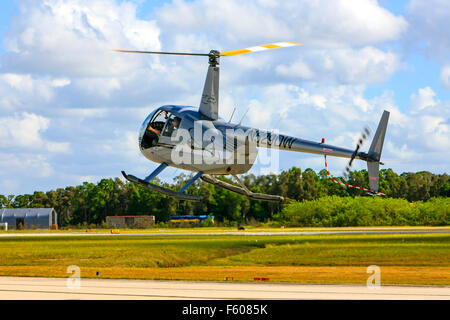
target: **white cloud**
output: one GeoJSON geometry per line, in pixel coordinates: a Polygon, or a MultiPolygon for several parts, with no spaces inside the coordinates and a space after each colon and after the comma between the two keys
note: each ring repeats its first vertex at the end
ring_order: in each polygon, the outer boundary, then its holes
{"type": "MultiPolygon", "coordinates": [[[[233,122],[239,122],[247,108],[251,107],[243,123],[262,128],[275,128],[284,133],[316,141],[325,136],[327,142],[352,148],[365,124],[369,124],[374,131],[383,109],[391,111],[385,156],[396,158],[395,150],[417,156],[409,168],[413,170],[432,168],[444,168],[445,160],[427,160],[437,152],[433,140],[448,147],[448,102],[439,100],[432,89],[423,88],[411,98],[411,104],[416,106],[416,113],[398,107],[394,102],[395,93],[387,91],[369,99],[366,94],[367,84],[384,82],[404,65],[391,43],[405,35],[408,25],[403,17],[396,16],[380,6],[376,0],[338,1],[281,1],[277,0],[223,1],[202,0],[169,2],[152,14],[154,21],[136,17],[136,1],[102,0],[24,0],[19,3],[19,13],[11,18],[12,23],[4,40],[7,53],[0,55],[0,152],[7,172],[10,166],[18,170],[15,165],[9,165],[5,154],[11,153],[20,158],[36,153],[33,163],[22,160],[26,175],[1,175],[15,191],[26,188],[37,189],[30,182],[30,172],[41,169],[48,178],[48,188],[78,183],[82,180],[98,181],[102,177],[120,175],[120,169],[143,175],[154,165],[140,155],[137,143],[138,127],[146,115],[160,104],[198,104],[207,66],[207,58],[136,55],[110,52],[113,48],[144,50],[207,52],[211,49],[229,50],[278,41],[288,40],[302,42],[303,46],[221,59],[220,115],[228,120],[233,108],[238,107],[233,122]]],[[[309,155],[280,153],[283,159],[299,159],[315,169],[322,169],[323,158],[309,155]]],[[[335,168],[345,165],[345,160],[336,159],[335,168]]],[[[445,85],[447,72],[443,69],[441,76],[445,85]]]]}
{"type": "Polygon", "coordinates": [[[71,83],[70,79],[62,78],[58,78],[60,79],[53,79],[51,83],[53,87],[63,87],[71,84],[71,83]]]}
{"type": "Polygon", "coordinates": [[[256,123],[263,128],[270,128],[270,124],[271,124],[273,115],[270,109],[266,107],[266,106],[256,99],[251,99],[248,104],[248,111],[246,117],[248,118],[248,122],[252,125],[255,125],[256,123]]]}
{"type": "Polygon", "coordinates": [[[425,2],[420,0],[410,0],[407,7],[408,15],[408,21],[410,21],[411,30],[410,31],[410,37],[415,38],[415,42],[426,45],[427,52],[432,56],[447,61],[449,60],[450,44],[450,39],[448,36],[448,30],[450,30],[450,21],[449,17],[450,13],[450,2],[445,0],[430,0],[425,2]]]}
{"type": "Polygon", "coordinates": [[[276,67],[276,72],[281,75],[293,78],[298,78],[302,79],[309,80],[313,78],[315,74],[307,64],[300,60],[298,60],[291,65],[289,66],[284,65],[280,65],[276,67]]]}
{"type": "Polygon", "coordinates": [[[108,114],[108,110],[105,108],[73,108],[69,109],[63,109],[61,112],[62,116],[67,117],[72,117],[77,118],[79,122],[85,118],[90,118],[94,117],[98,118],[100,117],[104,117],[108,114]]]}
{"type": "Polygon", "coordinates": [[[144,57],[140,56],[131,57],[112,52],[112,49],[119,48],[149,50],[160,50],[161,46],[158,38],[160,32],[154,21],[147,21],[136,19],[136,8],[134,4],[126,1],[118,4],[113,0],[72,0],[47,0],[39,2],[26,0],[19,3],[20,14],[14,17],[11,27],[5,39],[5,44],[8,52],[3,58],[3,68],[20,70],[26,73],[58,74],[67,76],[84,77],[101,77],[127,74],[132,70],[145,65],[144,57]]]}
{"type": "Polygon", "coordinates": [[[1,79],[5,82],[12,88],[19,90],[17,91],[31,92],[33,89],[33,83],[31,77],[31,75],[23,75],[7,73],[1,75],[1,79]]]}
{"type": "Polygon", "coordinates": [[[69,152],[70,144],[71,143],[65,142],[46,142],[44,145],[47,150],[52,153],[64,153],[69,152]]]}
{"type": "Polygon", "coordinates": [[[0,147],[9,147],[13,146],[24,147],[38,147],[43,145],[43,140],[41,139],[40,132],[45,131],[48,127],[49,123],[49,119],[33,114],[25,113],[18,117],[4,117],[0,118],[0,147]]]}
{"type": "Polygon", "coordinates": [[[56,90],[70,85],[70,80],[66,78],[36,77],[29,74],[0,73],[0,110],[7,111],[16,111],[21,109],[25,109],[29,110],[41,103],[48,103],[54,98],[56,90]]]}
{"type": "Polygon", "coordinates": [[[274,41],[280,41],[280,35],[287,40],[297,40],[306,44],[346,45],[364,45],[384,42],[397,39],[407,29],[407,23],[403,17],[398,17],[380,6],[377,1],[371,0],[310,1],[306,0],[296,1],[272,1],[268,2],[254,1],[225,1],[201,0],[190,2],[177,0],[170,4],[166,4],[159,12],[160,19],[163,25],[171,29],[180,29],[196,32],[212,31],[218,34],[214,39],[220,43],[225,41],[242,42],[256,39],[274,41]]]}
{"type": "Polygon", "coordinates": [[[48,129],[50,121],[49,119],[32,113],[24,113],[13,117],[0,117],[0,148],[16,148],[39,149],[45,149],[50,152],[67,152],[69,147],[69,143],[64,143],[45,141],[40,134],[48,129]]]}
{"type": "Polygon", "coordinates": [[[439,102],[440,101],[435,101],[434,98],[436,94],[430,87],[426,87],[418,90],[418,94],[413,93],[411,96],[411,101],[410,106],[411,112],[416,113],[426,108],[436,106],[439,102]]]}
{"type": "Polygon", "coordinates": [[[420,119],[416,119],[417,126],[415,128],[422,137],[418,138],[423,141],[426,146],[431,150],[450,150],[450,127],[445,118],[441,116],[422,115],[420,119]]]}
{"type": "Polygon", "coordinates": [[[95,184],[102,180],[104,178],[100,176],[94,176],[88,175],[90,176],[80,176],[76,178],[78,183],[81,184],[84,182],[95,183],[95,184]]]}
{"type": "Polygon", "coordinates": [[[446,89],[450,90],[450,65],[447,65],[442,68],[440,76],[441,83],[446,89]]]}
{"type": "Polygon", "coordinates": [[[32,153],[10,154],[5,154],[0,151],[0,167],[4,168],[8,168],[8,171],[6,172],[2,170],[0,176],[4,177],[9,181],[10,187],[14,187],[18,186],[17,181],[18,183],[17,177],[22,176],[26,177],[41,178],[45,178],[50,176],[53,172],[52,166],[51,165],[46,157],[40,154],[32,153]],[[14,179],[8,179],[7,177],[10,175],[14,175],[14,179]]]}
{"type": "Polygon", "coordinates": [[[291,65],[279,65],[276,70],[279,74],[293,79],[298,78],[308,80],[313,80],[326,83],[328,82],[343,83],[378,83],[386,80],[396,71],[401,67],[401,63],[395,54],[391,52],[386,52],[373,47],[369,46],[361,49],[343,48],[339,48],[331,50],[306,50],[307,52],[303,54],[301,60],[295,62],[291,65]]]}
{"type": "MultiPolygon", "coordinates": [[[[369,125],[372,133],[372,138],[364,145],[363,150],[367,150],[373,137],[383,110],[389,110],[390,116],[386,139],[386,147],[382,156],[386,165],[400,171],[439,170],[449,170],[443,162],[434,158],[436,153],[441,152],[441,159],[447,159],[450,155],[450,128],[448,120],[450,116],[450,101],[442,101],[436,98],[433,90],[428,87],[419,90],[418,94],[413,95],[412,102],[416,107],[409,111],[401,111],[395,104],[392,97],[388,92],[368,100],[364,95],[365,88],[361,86],[330,86],[326,88],[317,86],[313,86],[306,89],[291,85],[278,85],[264,89],[261,99],[253,102],[263,115],[262,120],[255,114],[251,122],[255,127],[268,127],[267,119],[277,119],[280,114],[280,102],[284,107],[288,106],[287,116],[282,119],[280,124],[277,128],[282,133],[309,140],[318,141],[324,136],[327,143],[351,149],[355,147],[357,141],[365,125],[369,125]],[[318,108],[314,97],[319,97],[325,101],[326,109],[318,108]],[[406,158],[408,163],[403,167],[406,158]]],[[[288,153],[280,156],[291,158],[299,158],[299,163],[303,163],[302,168],[310,166],[317,170],[323,169],[323,163],[319,160],[311,160],[309,155],[295,155],[288,153]]],[[[342,174],[338,169],[340,161],[333,158],[332,162],[337,174],[342,174]]],[[[360,169],[365,168],[361,163],[354,167],[360,169]]]]}
{"type": "Polygon", "coordinates": [[[407,29],[405,18],[396,16],[380,6],[377,1],[369,0],[347,1],[271,1],[267,3],[254,0],[244,2],[231,0],[222,2],[203,0],[189,2],[179,0],[165,5],[159,11],[157,20],[162,29],[175,35],[176,42],[162,34],[162,41],[175,51],[207,51],[211,49],[229,50],[243,48],[255,45],[286,40],[301,42],[302,46],[272,53],[257,54],[223,58],[233,77],[232,82],[241,84],[251,78],[251,82],[274,81],[273,73],[289,81],[298,79],[326,83],[380,83],[388,78],[403,65],[395,53],[375,46],[398,39],[407,29]],[[250,73],[250,69],[257,69],[258,75],[250,73]],[[207,29],[209,37],[205,38],[204,33],[207,29]],[[233,65],[227,65],[232,59],[233,65]]]}
{"type": "Polygon", "coordinates": [[[450,150],[450,127],[449,123],[450,115],[450,101],[442,101],[438,99],[435,99],[436,93],[429,87],[418,89],[418,94],[411,94],[410,113],[411,119],[408,121],[411,122],[409,136],[415,138],[429,150],[433,150],[437,151],[443,149],[450,150]]]}
{"type": "Polygon", "coordinates": [[[411,25],[411,29],[408,35],[408,40],[409,44],[416,47],[420,50],[424,50],[428,56],[438,61],[442,64],[441,75],[441,82],[445,89],[450,89],[449,73],[450,74],[448,65],[450,64],[450,38],[447,31],[450,30],[450,2],[446,0],[431,0],[427,1],[415,0],[410,0],[407,9],[408,13],[407,18],[411,25]]]}
{"type": "Polygon", "coordinates": [[[119,153],[123,156],[129,159],[137,159],[139,155],[138,131],[129,131],[123,132],[119,130],[114,130],[113,132],[114,138],[104,142],[103,147],[105,151],[110,154],[115,154],[119,153]]]}

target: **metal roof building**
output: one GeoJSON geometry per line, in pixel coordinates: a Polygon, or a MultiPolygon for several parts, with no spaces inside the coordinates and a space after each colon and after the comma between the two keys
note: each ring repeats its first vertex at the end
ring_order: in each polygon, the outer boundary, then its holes
{"type": "Polygon", "coordinates": [[[32,228],[43,229],[49,229],[53,225],[57,225],[57,215],[56,211],[52,208],[17,208],[13,209],[5,208],[0,210],[0,223],[8,223],[8,229],[28,229],[32,228]]]}
{"type": "Polygon", "coordinates": [[[147,226],[154,225],[155,221],[155,216],[153,215],[140,215],[136,216],[107,216],[106,218],[106,222],[109,226],[113,226],[118,228],[121,227],[136,227],[140,226],[143,227],[147,226]]]}

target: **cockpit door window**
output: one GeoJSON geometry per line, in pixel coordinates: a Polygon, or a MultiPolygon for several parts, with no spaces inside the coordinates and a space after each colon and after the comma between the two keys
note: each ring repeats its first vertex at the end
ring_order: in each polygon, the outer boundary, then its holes
{"type": "Polygon", "coordinates": [[[162,132],[162,136],[168,137],[172,137],[175,133],[176,135],[176,131],[179,127],[181,122],[181,118],[178,117],[173,114],[171,114],[166,122],[166,123],[162,132]]]}
{"type": "Polygon", "coordinates": [[[148,118],[144,121],[143,126],[140,133],[140,147],[143,149],[147,149],[157,145],[161,132],[168,118],[168,112],[163,110],[158,110],[152,114],[150,114],[148,118]]]}

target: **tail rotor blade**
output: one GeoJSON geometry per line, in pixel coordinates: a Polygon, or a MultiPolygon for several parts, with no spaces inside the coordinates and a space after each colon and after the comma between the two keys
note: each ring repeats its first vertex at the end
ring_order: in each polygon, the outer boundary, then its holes
{"type": "Polygon", "coordinates": [[[358,153],[359,150],[363,144],[368,138],[370,135],[370,130],[368,126],[366,126],[359,139],[355,150],[352,155],[352,156],[343,173],[343,177],[347,180],[348,180],[350,171],[353,161],[358,153]]]}

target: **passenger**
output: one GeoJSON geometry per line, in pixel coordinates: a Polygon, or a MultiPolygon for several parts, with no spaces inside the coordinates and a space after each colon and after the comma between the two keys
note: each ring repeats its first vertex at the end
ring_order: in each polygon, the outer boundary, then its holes
{"type": "Polygon", "coordinates": [[[175,117],[173,120],[172,125],[173,123],[174,128],[178,128],[180,124],[180,119],[179,117],[175,117]]]}
{"type": "Polygon", "coordinates": [[[165,136],[170,136],[173,134],[174,130],[179,128],[180,123],[181,119],[178,117],[174,117],[176,118],[170,119],[169,118],[168,123],[166,128],[163,134],[165,136]]]}

